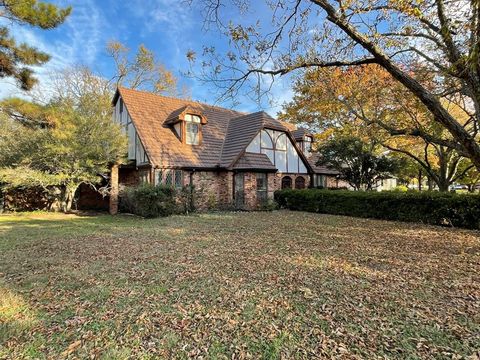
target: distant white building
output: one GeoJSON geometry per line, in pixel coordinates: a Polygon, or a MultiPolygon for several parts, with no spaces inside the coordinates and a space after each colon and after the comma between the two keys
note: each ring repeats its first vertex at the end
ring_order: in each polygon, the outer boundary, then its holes
{"type": "Polygon", "coordinates": [[[387,191],[395,189],[397,186],[397,179],[395,178],[388,178],[386,179],[381,179],[377,180],[376,185],[376,190],[379,191],[387,191]]]}

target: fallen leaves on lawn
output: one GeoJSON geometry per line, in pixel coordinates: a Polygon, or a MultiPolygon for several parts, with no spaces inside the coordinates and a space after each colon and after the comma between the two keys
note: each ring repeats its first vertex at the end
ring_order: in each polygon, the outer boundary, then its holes
{"type": "Polygon", "coordinates": [[[0,236],[14,244],[0,254],[1,290],[13,299],[0,308],[7,331],[0,334],[0,358],[146,358],[215,358],[224,359],[327,358],[349,359],[422,358],[477,358],[480,345],[480,236],[478,232],[382,221],[281,211],[254,213],[220,213],[147,220],[124,217],[100,217],[77,221],[70,217],[62,223],[57,214],[50,225],[45,215],[33,235],[28,218],[15,220],[15,232],[0,229],[0,236]],[[18,320],[34,319],[26,326],[20,326],[18,320]],[[23,234],[28,234],[30,240],[23,243],[23,234]],[[83,221],[89,221],[89,227],[80,227],[83,221]],[[12,315],[5,316],[5,306],[12,315]]]}

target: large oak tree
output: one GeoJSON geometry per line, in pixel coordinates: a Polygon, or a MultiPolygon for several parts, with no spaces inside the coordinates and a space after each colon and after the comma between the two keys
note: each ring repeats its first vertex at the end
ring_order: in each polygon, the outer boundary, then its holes
{"type": "MultiPolygon", "coordinates": [[[[455,149],[455,144],[447,130],[431,119],[432,115],[420,101],[379,66],[371,64],[348,69],[311,69],[296,80],[293,87],[295,94],[292,101],[284,105],[284,111],[278,115],[282,119],[303,124],[321,130],[332,129],[350,129],[352,125],[363,130],[369,141],[382,144],[385,148],[402,154],[414,160],[423,170],[430,180],[434,182],[441,191],[448,191],[450,185],[464,175],[472,167],[471,162],[455,149]],[[443,139],[441,143],[436,143],[439,138],[443,139]]],[[[468,114],[459,105],[442,98],[442,105],[463,124],[469,120],[468,114]]]]}
{"type": "MultiPolygon", "coordinates": [[[[392,0],[355,0],[351,1],[321,0],[269,1],[265,8],[271,11],[271,23],[266,25],[249,12],[249,5],[259,6],[257,2],[218,0],[198,0],[205,5],[206,24],[216,23],[231,41],[232,50],[223,55],[211,47],[205,47],[203,65],[204,72],[200,75],[204,80],[213,81],[223,88],[226,94],[235,95],[240,88],[254,79],[255,90],[260,93],[265,90],[264,84],[269,76],[285,75],[293,71],[310,68],[337,67],[367,64],[378,64],[407,89],[427,108],[435,122],[446,129],[453,139],[451,145],[468,156],[476,167],[480,170],[480,145],[477,138],[480,121],[480,5],[479,1],[456,0],[452,1],[438,0],[415,1],[392,0]],[[469,121],[463,124],[445,108],[440,99],[448,96],[469,98],[465,109],[470,115],[469,121]],[[253,20],[236,23],[224,20],[222,10],[227,3],[237,6],[253,20]],[[411,71],[419,62],[428,69],[438,81],[433,87],[430,82],[426,84],[411,71]]],[[[444,143],[444,138],[435,138],[435,143],[444,143]]],[[[195,57],[193,53],[188,53],[190,60],[195,57]]]]}

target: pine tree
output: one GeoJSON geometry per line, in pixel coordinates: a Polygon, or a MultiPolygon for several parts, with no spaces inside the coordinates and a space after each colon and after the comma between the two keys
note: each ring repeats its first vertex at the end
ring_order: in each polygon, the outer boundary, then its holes
{"type": "MultiPolygon", "coordinates": [[[[30,90],[37,81],[32,71],[28,66],[36,66],[44,64],[50,59],[49,55],[35,48],[24,43],[18,43],[10,33],[9,29],[5,26],[0,26],[0,78],[13,77],[23,90],[30,90]]],[[[21,25],[29,25],[45,29],[52,29],[62,24],[71,12],[71,7],[61,8],[55,5],[35,0],[0,0],[0,16],[21,25]]]]}

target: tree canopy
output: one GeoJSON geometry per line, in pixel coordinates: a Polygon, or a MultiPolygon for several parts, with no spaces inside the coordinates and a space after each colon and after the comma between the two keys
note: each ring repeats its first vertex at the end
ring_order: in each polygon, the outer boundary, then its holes
{"type": "MultiPolygon", "coordinates": [[[[265,24],[249,13],[250,1],[199,0],[204,4],[207,24],[215,23],[232,44],[232,49],[226,53],[220,53],[214,48],[206,46],[203,51],[201,78],[215,83],[224,90],[224,95],[235,95],[241,87],[251,83],[258,94],[269,89],[269,79],[299,70],[314,68],[338,67],[377,64],[408,90],[431,113],[431,119],[451,135],[451,145],[467,155],[476,167],[480,170],[480,145],[477,138],[480,121],[480,66],[479,55],[480,35],[478,28],[480,21],[480,3],[463,0],[455,1],[434,0],[407,2],[399,0],[387,1],[360,1],[340,2],[325,0],[268,1],[265,8],[271,11],[270,23],[265,24]],[[450,113],[440,99],[445,97],[468,98],[464,109],[469,115],[468,121],[463,123],[450,113]],[[227,21],[223,18],[223,6],[229,2],[247,14],[251,20],[227,21]],[[420,63],[433,77],[417,76],[419,72],[412,72],[420,63]]],[[[433,139],[441,143],[444,139],[433,139]]],[[[189,52],[190,60],[195,57],[189,52]]]]}
{"type": "MultiPolygon", "coordinates": [[[[37,81],[30,66],[36,66],[44,64],[50,59],[49,55],[25,43],[18,43],[10,33],[9,29],[5,26],[0,26],[0,77],[13,77],[23,90],[29,90],[34,86],[37,81]]],[[[42,29],[52,29],[62,24],[71,12],[72,7],[61,8],[56,5],[34,0],[0,0],[0,16],[12,22],[22,25],[28,25],[38,27],[42,29]]]]}
{"type": "MultiPolygon", "coordinates": [[[[293,100],[284,106],[283,112],[279,115],[282,119],[303,124],[320,130],[350,128],[355,124],[362,129],[364,135],[372,142],[382,144],[385,148],[402,154],[412,159],[423,168],[425,174],[443,191],[448,191],[450,185],[461,177],[474,165],[457,150],[451,136],[445,128],[434,122],[430,113],[422,103],[380,67],[375,65],[364,65],[358,67],[342,69],[310,69],[295,81],[293,100]],[[467,167],[459,166],[468,163],[467,167]]],[[[469,118],[461,106],[447,99],[442,99],[442,104],[462,123],[467,122],[469,118]]]]}
{"type": "MultiPolygon", "coordinates": [[[[9,187],[26,186],[40,186],[46,189],[53,186],[62,188],[61,200],[63,211],[70,211],[75,192],[80,184],[84,183],[96,186],[101,179],[99,175],[108,174],[111,164],[121,161],[126,153],[126,137],[119,125],[111,121],[111,107],[105,103],[110,98],[105,91],[105,80],[99,79],[84,69],[79,69],[74,77],[71,72],[67,72],[63,78],[57,77],[57,84],[61,84],[62,91],[55,94],[47,105],[43,105],[21,101],[5,100],[10,105],[9,112],[20,113],[24,107],[36,109],[39,124],[45,117],[45,111],[49,114],[49,126],[28,126],[22,121],[8,115],[6,111],[2,112],[0,132],[0,181],[9,187]],[[19,105],[20,109],[14,109],[15,104],[19,105]]],[[[36,116],[30,116],[35,120],[36,116]]]]}
{"type": "Polygon", "coordinates": [[[318,165],[325,165],[333,168],[339,171],[342,179],[346,181],[356,190],[371,190],[375,188],[376,181],[385,178],[391,177],[398,167],[399,163],[397,159],[391,158],[383,154],[379,153],[374,144],[363,142],[360,138],[351,135],[336,137],[328,140],[319,146],[318,151],[320,155],[318,165]]]}
{"type": "Polygon", "coordinates": [[[115,88],[122,85],[134,89],[146,90],[155,93],[166,93],[175,96],[179,95],[178,87],[178,81],[174,74],[169,70],[155,57],[154,53],[142,44],[139,46],[137,52],[132,57],[130,49],[123,44],[117,41],[112,41],[107,44],[107,52],[114,62],[116,72],[111,81],[115,88]]]}

